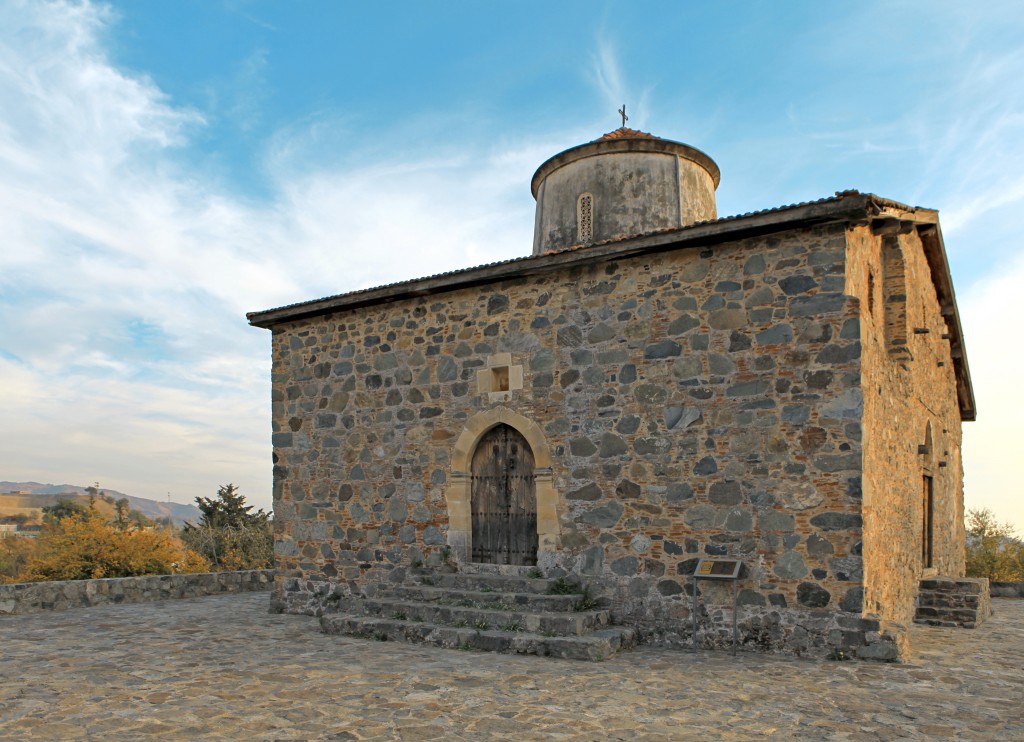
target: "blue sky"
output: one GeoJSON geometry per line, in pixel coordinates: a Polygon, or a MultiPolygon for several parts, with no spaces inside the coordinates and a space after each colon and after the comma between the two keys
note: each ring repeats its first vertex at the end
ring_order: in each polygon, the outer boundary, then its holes
{"type": "Polygon", "coordinates": [[[1016,418],[1024,399],[1018,373],[1024,354],[1012,328],[1024,272],[1017,221],[1024,197],[1024,6],[1014,2],[436,2],[267,2],[217,1],[71,3],[0,0],[0,384],[0,477],[100,485],[142,496],[187,502],[231,480],[257,505],[270,507],[269,334],[246,325],[244,312],[525,254],[532,244],[531,174],[546,157],[618,127],[617,107],[626,102],[632,127],[697,146],[715,159],[722,171],[718,213],[728,215],[820,198],[849,187],[940,210],[978,402],[978,422],[964,426],[967,506],[988,506],[1024,531],[1024,498],[1013,466],[1022,440],[1016,418]]]}

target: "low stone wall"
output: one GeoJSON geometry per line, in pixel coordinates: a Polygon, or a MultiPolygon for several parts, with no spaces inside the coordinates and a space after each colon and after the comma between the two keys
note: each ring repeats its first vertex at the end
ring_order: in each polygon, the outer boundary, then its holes
{"type": "Polygon", "coordinates": [[[219,594],[270,590],[273,586],[274,570],[248,570],[228,572],[164,575],[68,581],[49,581],[0,585],[0,616],[89,607],[107,604],[134,603],[173,599],[190,598],[219,594]]]}
{"type": "Polygon", "coordinates": [[[995,581],[990,583],[990,593],[992,597],[1009,598],[1020,598],[1024,599],[1024,582],[995,581]]]}

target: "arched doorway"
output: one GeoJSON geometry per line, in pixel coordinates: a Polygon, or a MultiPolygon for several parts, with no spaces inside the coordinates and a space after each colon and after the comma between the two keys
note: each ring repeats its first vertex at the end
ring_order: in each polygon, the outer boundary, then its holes
{"type": "Polygon", "coordinates": [[[526,440],[516,429],[502,423],[488,430],[480,440],[473,454],[471,468],[472,562],[517,565],[536,565],[538,547],[536,486],[534,454],[526,440]]]}

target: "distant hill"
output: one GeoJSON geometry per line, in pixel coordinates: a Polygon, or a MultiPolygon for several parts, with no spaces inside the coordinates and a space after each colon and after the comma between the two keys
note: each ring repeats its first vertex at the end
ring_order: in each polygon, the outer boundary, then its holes
{"type": "MultiPolygon", "coordinates": [[[[60,496],[87,498],[86,487],[66,484],[57,485],[34,482],[22,482],[0,481],[0,503],[13,511],[40,508],[56,503],[60,496]]],[[[114,490],[101,487],[100,491],[115,500],[127,497],[130,508],[154,520],[164,519],[170,514],[173,524],[180,527],[187,521],[198,523],[201,516],[199,509],[191,504],[170,503],[132,496],[114,490]]]]}

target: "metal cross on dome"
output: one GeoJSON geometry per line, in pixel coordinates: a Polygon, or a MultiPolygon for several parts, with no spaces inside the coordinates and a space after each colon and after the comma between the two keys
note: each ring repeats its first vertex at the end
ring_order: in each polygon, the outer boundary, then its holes
{"type": "Polygon", "coordinates": [[[617,111],[622,117],[622,128],[625,128],[625,124],[629,119],[626,113],[626,107],[624,103],[622,108],[617,111]]]}

